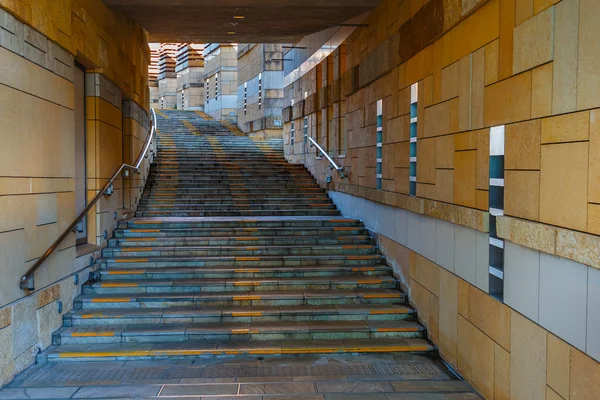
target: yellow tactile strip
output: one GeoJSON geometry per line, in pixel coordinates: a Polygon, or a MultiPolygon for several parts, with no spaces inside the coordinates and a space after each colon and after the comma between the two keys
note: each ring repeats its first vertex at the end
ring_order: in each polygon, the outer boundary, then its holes
{"type": "MultiPolygon", "coordinates": [[[[151,349],[130,350],[125,347],[116,350],[72,351],[56,351],[50,353],[50,358],[93,358],[116,357],[121,358],[167,356],[231,355],[257,354],[271,354],[275,355],[288,354],[368,353],[413,352],[425,352],[434,350],[433,346],[423,339],[384,339],[375,341],[369,340],[308,341],[259,342],[240,345],[225,343],[214,343],[190,344],[190,348],[180,348],[183,346],[156,345],[151,349]]],[[[242,329],[232,333],[246,334],[250,330],[242,329]]]]}

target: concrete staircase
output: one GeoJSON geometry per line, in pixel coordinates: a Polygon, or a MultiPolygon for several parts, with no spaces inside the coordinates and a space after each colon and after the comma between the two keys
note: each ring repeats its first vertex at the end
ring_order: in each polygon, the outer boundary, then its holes
{"type": "Polygon", "coordinates": [[[75,299],[74,310],[64,316],[64,327],[54,334],[52,347],[39,356],[45,360],[120,360],[207,356],[349,353],[429,352],[433,350],[398,284],[360,221],[341,217],[336,207],[303,166],[288,164],[283,157],[281,140],[254,141],[244,136],[236,136],[219,123],[194,112],[161,111],[159,118],[159,150],[135,218],[120,223],[99,261],[102,267],[84,287],[82,295],[75,299]]]}

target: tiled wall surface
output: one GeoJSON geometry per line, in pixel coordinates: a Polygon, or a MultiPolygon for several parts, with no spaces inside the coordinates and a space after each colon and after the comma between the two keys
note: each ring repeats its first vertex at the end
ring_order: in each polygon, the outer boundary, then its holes
{"type": "Polygon", "coordinates": [[[507,242],[506,259],[507,290],[504,304],[487,295],[486,281],[477,278],[487,275],[487,235],[465,227],[340,192],[330,191],[329,194],[345,216],[361,219],[375,235],[378,244],[418,310],[421,321],[427,325],[430,337],[438,346],[442,356],[468,380],[487,399],[596,399],[600,391],[600,365],[597,361],[600,357],[599,315],[600,271],[575,262],[529,249],[507,242]]]}
{"type": "Polygon", "coordinates": [[[213,118],[217,120],[224,120],[236,123],[237,107],[236,103],[237,99],[237,45],[210,44],[212,45],[205,47],[204,55],[205,61],[204,76],[206,101],[205,102],[205,112],[213,118]]]}
{"type": "MultiPolygon", "coordinates": [[[[284,139],[286,158],[306,165],[325,188],[359,198],[348,203],[360,213],[357,201],[369,200],[378,206],[363,204],[362,212],[388,207],[372,223],[392,249],[388,253],[404,257],[406,283],[424,319],[436,314],[457,324],[458,334],[452,343],[459,368],[488,398],[544,398],[548,388],[548,399],[599,398],[600,388],[576,381],[581,373],[600,382],[598,343],[598,275],[600,268],[600,238],[597,191],[600,179],[598,114],[600,105],[600,66],[595,38],[600,37],[600,8],[594,0],[472,0],[442,1],[384,0],[364,22],[368,27],[357,29],[326,59],[285,88],[284,139]],[[452,276],[485,310],[461,309],[461,303],[440,295],[436,276],[452,276]],[[563,343],[569,352],[562,384],[571,371],[570,385],[560,388],[553,376],[549,343],[563,343]],[[344,179],[302,139],[304,122],[308,121],[308,135],[316,139],[344,170],[344,179]],[[485,364],[490,360],[505,361],[510,368],[497,373],[510,381],[504,393],[494,393],[489,373],[502,366],[485,364]],[[490,270],[490,237],[504,246],[500,270],[490,270]],[[489,140],[491,130],[504,132],[503,151],[496,153],[489,140]],[[503,337],[489,327],[503,324],[507,314],[512,321],[503,337]],[[378,102],[381,102],[381,148],[377,138],[378,102]],[[490,154],[502,154],[504,165],[491,164],[490,154]],[[458,320],[440,310],[458,308],[458,320]],[[520,359],[521,350],[537,362],[520,359]],[[520,351],[510,351],[507,337],[520,351]],[[501,277],[499,292],[492,275],[501,277]],[[406,261],[418,253],[417,262],[406,261]],[[491,292],[505,303],[499,302],[487,293],[491,292]],[[499,217],[490,220],[490,209],[499,217]],[[541,341],[527,339],[527,332],[541,341]],[[486,353],[486,363],[477,354],[486,353]],[[535,388],[525,382],[536,380],[535,388]],[[395,228],[387,226],[397,218],[395,228]],[[576,370],[585,364],[588,371],[576,370]]],[[[439,344],[449,340],[440,333],[439,344]]]]}
{"type": "MultiPolygon", "coordinates": [[[[99,257],[99,252],[92,247],[87,254],[77,257],[74,234],[70,235],[35,275],[36,292],[26,293],[19,288],[20,277],[59,236],[76,217],[75,182],[75,91],[73,81],[75,60],[87,68],[86,87],[86,161],[88,198],[92,198],[125,159],[124,150],[139,151],[137,140],[145,140],[148,130],[147,103],[147,76],[148,52],[145,34],[138,25],[109,11],[101,1],[0,0],[0,159],[0,387],[33,363],[36,352],[50,345],[51,333],[60,326],[63,314],[71,309],[73,299],[88,276],[92,257],[99,257]],[[78,284],[74,284],[75,274],[80,278],[78,284]],[[123,104],[123,96],[132,100],[123,104]],[[58,303],[62,303],[62,312],[58,312],[58,303]]],[[[88,243],[103,245],[105,232],[110,233],[123,209],[132,205],[123,198],[123,179],[116,179],[114,195],[101,199],[88,216],[88,243]]],[[[142,175],[125,182],[127,192],[141,186],[142,175]]]]}
{"type": "Polygon", "coordinates": [[[284,106],[283,89],[283,45],[274,44],[250,44],[245,46],[238,51],[238,75],[237,104],[238,126],[245,132],[253,136],[259,135],[281,137],[283,128],[282,111],[284,106]]]}

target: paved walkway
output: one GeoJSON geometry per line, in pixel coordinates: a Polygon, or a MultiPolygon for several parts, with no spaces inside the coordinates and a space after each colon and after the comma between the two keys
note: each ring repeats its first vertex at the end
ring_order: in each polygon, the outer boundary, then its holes
{"type": "Polygon", "coordinates": [[[396,355],[326,356],[311,356],[272,358],[253,357],[204,360],[182,360],[72,363],[68,362],[48,363],[30,368],[7,387],[0,391],[0,399],[135,399],[254,400],[482,400],[467,385],[457,379],[438,361],[422,356],[407,354],[396,355]]]}

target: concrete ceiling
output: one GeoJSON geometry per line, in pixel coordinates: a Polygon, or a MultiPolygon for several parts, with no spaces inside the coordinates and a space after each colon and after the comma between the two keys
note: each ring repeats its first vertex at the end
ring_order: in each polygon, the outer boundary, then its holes
{"type": "Polygon", "coordinates": [[[239,43],[294,43],[304,36],[327,28],[332,24],[341,23],[376,7],[380,0],[101,0],[108,6],[129,16],[140,23],[150,34],[150,42],[176,42],[225,43],[229,41],[239,43]],[[234,19],[234,16],[243,16],[245,19],[234,19]]]}

